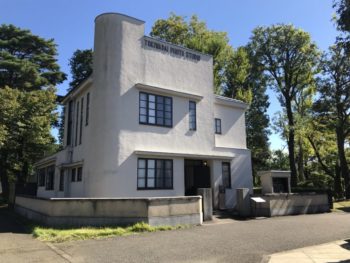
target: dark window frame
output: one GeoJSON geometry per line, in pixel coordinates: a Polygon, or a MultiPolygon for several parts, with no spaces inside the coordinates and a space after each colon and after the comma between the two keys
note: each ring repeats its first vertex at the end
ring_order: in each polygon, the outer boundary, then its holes
{"type": "Polygon", "coordinates": [[[41,187],[45,187],[46,175],[46,168],[41,168],[37,170],[38,178],[38,186],[41,187]]]}
{"type": "Polygon", "coordinates": [[[223,185],[226,189],[230,189],[232,188],[231,175],[231,166],[230,162],[222,162],[222,181],[223,185]],[[224,176],[224,166],[228,165],[226,166],[228,166],[228,177],[227,177],[228,179],[227,184],[226,184],[224,176]]]}
{"type": "Polygon", "coordinates": [[[174,168],[172,159],[165,159],[145,158],[138,158],[137,161],[137,190],[173,190],[173,176],[174,178],[173,168],[174,168]],[[150,187],[146,184],[148,184],[148,162],[149,160],[153,160],[155,161],[154,174],[154,187],[150,187]],[[162,170],[161,170],[163,174],[162,176],[163,186],[159,187],[157,184],[158,180],[157,182],[158,177],[157,174],[159,169],[157,167],[157,161],[163,162],[162,165],[162,170]],[[139,187],[139,181],[140,177],[139,176],[139,170],[141,170],[142,169],[146,170],[145,171],[145,176],[144,178],[145,182],[145,186],[143,187],[139,187]],[[168,187],[166,187],[166,170],[170,170],[171,172],[171,185],[168,187]],[[145,162],[145,168],[140,168],[139,165],[139,160],[144,160],[145,162]],[[171,163],[171,167],[170,169],[166,169],[166,162],[170,162],[171,163]]]}
{"type": "Polygon", "coordinates": [[[222,123],[220,118],[215,118],[215,134],[222,134],[222,123]]]}
{"type": "Polygon", "coordinates": [[[62,168],[60,171],[59,186],[59,191],[62,191],[60,192],[64,191],[64,180],[65,182],[64,177],[65,169],[62,168]]]}
{"type": "Polygon", "coordinates": [[[90,104],[90,94],[88,91],[86,99],[86,111],[85,122],[85,126],[88,126],[89,122],[89,118],[90,104]]]}
{"type": "Polygon", "coordinates": [[[196,131],[197,127],[196,116],[196,102],[194,101],[189,101],[189,130],[192,131],[196,131]]]}
{"type": "Polygon", "coordinates": [[[79,138],[79,145],[83,144],[82,143],[82,136],[83,122],[83,118],[84,102],[84,97],[81,98],[80,113],[80,123],[79,138]]]}
{"type": "Polygon", "coordinates": [[[78,144],[78,129],[79,125],[78,127],[79,123],[79,101],[76,101],[76,113],[75,128],[75,146],[79,145],[78,144]]]}
{"type": "Polygon", "coordinates": [[[173,127],[173,101],[172,97],[159,95],[151,93],[141,92],[139,94],[139,124],[146,125],[157,126],[171,128],[173,127]],[[154,96],[155,97],[155,101],[154,102],[155,106],[154,109],[149,107],[150,102],[149,98],[150,96],[154,96]],[[154,116],[150,116],[149,110],[154,110],[155,114],[154,116]],[[147,102],[146,103],[146,107],[142,107],[141,105],[141,101],[147,102]],[[146,110],[146,114],[141,114],[141,113],[142,108],[146,110]],[[150,122],[150,118],[153,118],[151,117],[155,118],[155,123],[150,122]],[[141,121],[141,116],[142,116],[146,117],[146,121],[141,121]],[[146,100],[141,99],[142,95],[146,95],[146,100]],[[166,106],[170,106],[170,111],[166,110],[166,106]],[[166,100],[170,100],[170,104],[166,104],[166,100]],[[162,121],[162,124],[158,123],[158,119],[162,121]],[[168,114],[170,114],[170,118],[165,117],[168,114]],[[170,122],[170,124],[166,124],[166,120],[170,122]],[[158,115],[160,114],[164,115],[162,116],[158,115]],[[163,101],[162,103],[158,101],[163,101]],[[162,107],[163,109],[159,108],[162,107]]]}
{"type": "Polygon", "coordinates": [[[73,119],[73,102],[71,99],[68,104],[68,114],[67,121],[68,119],[67,128],[67,136],[66,145],[72,145],[72,137],[73,119]]]}
{"type": "Polygon", "coordinates": [[[76,168],[72,168],[71,171],[71,175],[70,173],[71,177],[71,182],[76,182],[76,171],[77,173],[76,168]]]}
{"type": "Polygon", "coordinates": [[[75,168],[77,169],[76,176],[78,177],[76,178],[77,180],[75,181],[80,182],[82,181],[83,173],[83,169],[81,165],[80,167],[75,168]]]}
{"type": "Polygon", "coordinates": [[[45,186],[45,190],[50,191],[54,190],[55,173],[55,166],[53,165],[46,167],[46,175],[45,186]]]}

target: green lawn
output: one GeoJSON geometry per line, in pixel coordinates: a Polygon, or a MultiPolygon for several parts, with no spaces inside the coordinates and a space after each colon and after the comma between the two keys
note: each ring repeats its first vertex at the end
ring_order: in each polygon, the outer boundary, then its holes
{"type": "Polygon", "coordinates": [[[335,212],[350,212],[350,200],[348,200],[344,201],[334,202],[332,211],[335,212]]]}
{"type": "Polygon", "coordinates": [[[117,236],[125,236],[129,235],[142,233],[147,232],[166,231],[186,228],[189,226],[178,225],[180,226],[165,226],[153,227],[145,223],[138,223],[128,227],[93,227],[73,228],[69,229],[47,228],[38,226],[34,226],[32,232],[33,236],[38,239],[42,241],[51,242],[61,242],[77,240],[94,239],[117,236]]]}

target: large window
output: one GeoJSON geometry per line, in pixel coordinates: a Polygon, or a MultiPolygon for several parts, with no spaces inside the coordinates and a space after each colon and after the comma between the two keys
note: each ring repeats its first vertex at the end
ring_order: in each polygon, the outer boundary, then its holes
{"type": "Polygon", "coordinates": [[[84,105],[83,107],[84,103],[84,99],[82,96],[81,101],[80,117],[80,124],[79,139],[79,144],[82,144],[82,134],[83,118],[83,113],[84,105]]]}
{"type": "Polygon", "coordinates": [[[168,127],[172,127],[172,98],[168,97],[140,92],[139,97],[139,123],[144,124],[163,126],[168,127]]]}
{"type": "Polygon", "coordinates": [[[68,106],[68,116],[67,133],[67,145],[71,145],[72,143],[72,134],[73,118],[73,101],[69,101],[68,106]]]}
{"type": "Polygon", "coordinates": [[[138,161],[138,165],[137,188],[140,189],[173,189],[173,160],[155,159],[149,159],[139,158],[138,161]]]}
{"type": "Polygon", "coordinates": [[[222,133],[221,124],[221,119],[215,118],[215,132],[216,134],[220,134],[222,133]]]}
{"type": "Polygon", "coordinates": [[[223,162],[222,165],[222,176],[223,186],[226,188],[231,188],[231,178],[230,163],[228,162],[223,162]]]}
{"type": "Polygon", "coordinates": [[[77,181],[82,181],[82,167],[78,167],[77,170],[77,181]]]}
{"type": "Polygon", "coordinates": [[[53,165],[48,167],[47,168],[46,185],[46,190],[53,190],[54,188],[54,180],[55,166],[53,165]]]}
{"type": "Polygon", "coordinates": [[[86,111],[85,122],[85,126],[87,126],[89,122],[89,112],[90,108],[89,110],[90,106],[90,93],[87,93],[86,102],[86,111]]]}
{"type": "Polygon", "coordinates": [[[192,101],[189,101],[189,130],[195,131],[196,129],[196,102],[192,101]]]}
{"type": "Polygon", "coordinates": [[[45,186],[45,180],[46,168],[41,168],[40,170],[39,168],[37,175],[38,173],[38,186],[41,187],[45,186]]]}
{"type": "Polygon", "coordinates": [[[59,191],[64,191],[64,174],[65,170],[62,168],[60,171],[59,186],[59,191]]]}
{"type": "Polygon", "coordinates": [[[75,128],[75,146],[79,145],[78,144],[78,125],[79,121],[78,123],[79,117],[79,101],[77,101],[76,106],[76,113],[75,128]]]}

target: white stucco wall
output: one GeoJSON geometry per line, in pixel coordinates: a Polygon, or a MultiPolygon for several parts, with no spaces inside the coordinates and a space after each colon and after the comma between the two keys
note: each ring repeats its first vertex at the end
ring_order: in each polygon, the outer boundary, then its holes
{"type": "MultiPolygon", "coordinates": [[[[153,49],[145,45],[144,30],[144,22],[133,18],[118,14],[104,14],[97,17],[95,23],[94,61],[92,83],[84,84],[80,92],[70,93],[70,99],[82,101],[80,96],[84,96],[83,140],[81,145],[66,148],[62,153],[63,159],[57,159],[55,164],[83,162],[83,181],[71,183],[69,173],[64,195],[70,197],[130,197],[175,196],[184,195],[184,160],[204,156],[210,162],[214,196],[216,198],[222,172],[220,156],[225,155],[224,161],[231,161],[232,190],[227,191],[227,207],[233,207],[235,203],[235,187],[252,187],[250,153],[246,148],[244,114],[245,106],[234,107],[234,102],[218,103],[218,99],[213,93],[213,61],[211,56],[198,53],[201,57],[200,61],[190,59],[153,49]],[[139,101],[140,83],[146,86],[162,88],[148,93],[171,96],[173,100],[173,127],[169,128],[139,124],[139,101]],[[173,159],[173,190],[137,190],[137,157],[173,159]],[[190,100],[195,100],[197,109],[197,131],[189,131],[189,120],[188,109],[190,100]],[[90,112],[89,125],[85,126],[86,93],[90,91],[90,112]],[[214,135],[214,118],[222,118],[222,135],[214,135]],[[152,152],[145,155],[134,152],[152,152]]],[[[76,108],[73,112],[73,128],[76,124],[76,108]]],[[[168,47],[182,48],[167,43],[168,47]]],[[[47,196],[40,191],[39,196],[47,196]]],[[[63,196],[55,191],[54,195],[63,196]]],[[[59,179],[59,171],[55,175],[59,179]]]]}

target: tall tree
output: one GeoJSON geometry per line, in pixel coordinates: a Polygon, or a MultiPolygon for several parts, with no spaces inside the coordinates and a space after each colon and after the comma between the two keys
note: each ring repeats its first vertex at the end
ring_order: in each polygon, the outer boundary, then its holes
{"type": "Polygon", "coordinates": [[[333,127],[336,135],[338,155],[341,174],[345,182],[345,194],[346,198],[350,198],[350,178],[349,169],[346,156],[345,145],[349,142],[350,130],[350,58],[345,47],[345,43],[338,42],[338,43],[331,47],[328,54],[323,57],[322,62],[322,78],[318,87],[319,95],[319,100],[317,101],[323,112],[327,117],[329,122],[333,127]]]}
{"type": "Polygon", "coordinates": [[[348,0],[333,0],[333,6],[336,10],[337,15],[335,18],[335,19],[337,23],[338,29],[344,32],[350,32],[350,1],[348,0]]]}
{"type": "Polygon", "coordinates": [[[254,31],[250,41],[249,46],[260,65],[263,66],[265,74],[269,78],[271,87],[277,92],[280,103],[286,112],[288,120],[288,136],[287,140],[289,155],[289,159],[291,174],[291,180],[292,186],[297,186],[297,173],[295,161],[295,121],[293,111],[293,106],[297,93],[304,89],[313,83],[319,56],[318,50],[315,44],[311,42],[310,35],[302,30],[290,25],[279,24],[268,27],[257,27],[254,31]]]}
{"type": "Polygon", "coordinates": [[[197,16],[193,15],[188,22],[184,17],[175,15],[174,13],[171,13],[168,19],[161,19],[156,21],[152,28],[150,35],[178,45],[182,45],[188,48],[212,55],[214,62],[214,84],[216,93],[220,93],[225,80],[224,73],[233,52],[232,48],[229,44],[229,40],[226,32],[222,32],[209,30],[204,21],[199,21],[197,16]]]}
{"type": "MultiPolygon", "coordinates": [[[[70,70],[72,79],[67,90],[68,92],[72,89],[80,84],[92,74],[93,68],[93,53],[92,49],[87,49],[83,50],[77,49],[73,54],[69,61],[70,70]]],[[[60,114],[58,128],[59,132],[58,134],[59,144],[61,148],[63,147],[64,133],[65,109],[65,107],[63,106],[60,114]]]]}
{"type": "Polygon", "coordinates": [[[54,112],[56,95],[55,90],[52,86],[62,82],[65,78],[65,74],[61,72],[55,58],[57,54],[55,42],[51,39],[47,40],[34,35],[28,30],[21,29],[12,25],[0,25],[0,34],[0,126],[4,129],[1,133],[4,137],[0,146],[0,172],[2,187],[5,197],[7,196],[9,179],[14,181],[19,180],[24,181],[31,171],[32,165],[38,158],[42,157],[47,146],[54,141],[50,132],[51,125],[53,125],[57,117],[54,112]]]}
{"type": "Polygon", "coordinates": [[[247,146],[251,150],[252,156],[253,175],[255,179],[256,171],[267,169],[268,165],[268,160],[270,156],[269,147],[268,136],[270,132],[268,128],[269,124],[269,118],[267,114],[267,110],[269,106],[268,97],[266,94],[267,83],[260,66],[256,62],[246,47],[239,47],[234,53],[225,73],[226,81],[223,93],[226,96],[244,101],[250,104],[250,106],[246,113],[247,146]]]}
{"type": "Polygon", "coordinates": [[[81,50],[77,49],[73,54],[73,55],[69,61],[70,70],[72,77],[72,81],[68,84],[70,85],[68,89],[69,90],[77,86],[88,77],[92,74],[92,69],[93,53],[92,49],[81,50]]]}

